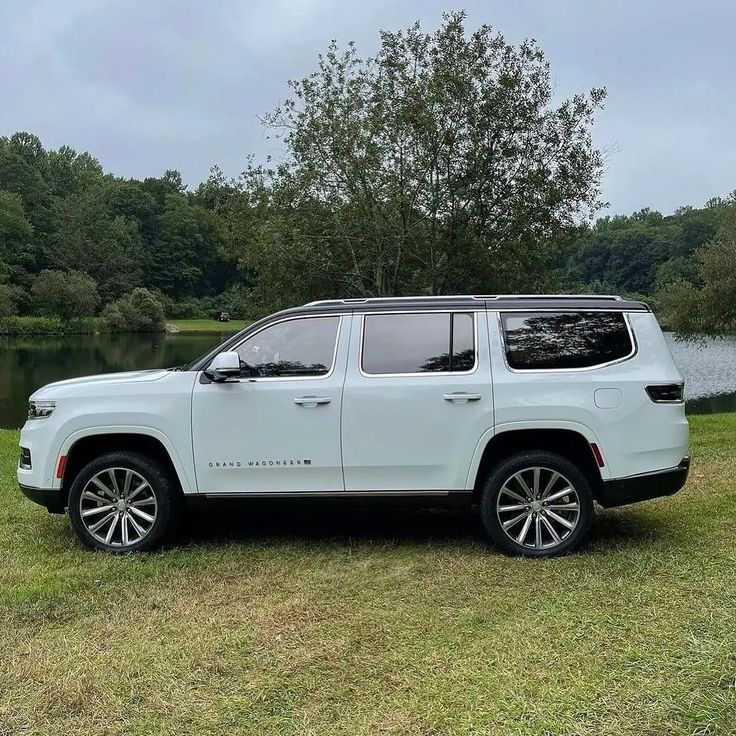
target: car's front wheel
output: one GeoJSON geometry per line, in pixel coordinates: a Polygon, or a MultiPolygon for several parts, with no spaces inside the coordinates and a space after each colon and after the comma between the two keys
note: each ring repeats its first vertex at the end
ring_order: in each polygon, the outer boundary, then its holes
{"type": "Polygon", "coordinates": [[[179,501],[179,492],[167,469],[156,459],[138,453],[126,452],[111,452],[90,461],[75,478],[70,489],[68,507],[71,524],[82,542],[92,548],[118,553],[150,550],[160,545],[172,530],[179,501]]]}
{"type": "Polygon", "coordinates": [[[547,451],[529,451],[514,455],[500,463],[487,479],[481,500],[481,516],[488,535],[497,546],[510,554],[540,557],[558,555],[571,551],[581,544],[589,532],[593,517],[593,496],[589,482],[585,475],[573,462],[562,456],[547,451]]]}

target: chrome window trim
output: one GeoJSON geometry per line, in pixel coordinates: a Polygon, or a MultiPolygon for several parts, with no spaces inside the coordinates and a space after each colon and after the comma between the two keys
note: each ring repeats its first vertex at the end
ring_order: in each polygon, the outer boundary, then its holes
{"type": "Polygon", "coordinates": [[[478,369],[479,363],[478,323],[477,314],[486,310],[473,310],[457,308],[459,309],[427,310],[397,310],[378,312],[364,312],[355,314],[361,317],[361,323],[358,366],[361,375],[367,378],[420,377],[424,378],[435,376],[439,377],[473,375],[478,369]],[[363,363],[365,328],[365,319],[369,316],[428,314],[471,314],[473,319],[474,363],[472,369],[465,371],[436,371],[389,373],[368,373],[363,368],[363,363]]]}
{"type": "Polygon", "coordinates": [[[638,352],[638,346],[635,335],[631,327],[628,313],[607,309],[563,310],[557,309],[535,310],[504,310],[496,312],[498,326],[502,349],[502,355],[505,366],[508,372],[525,374],[534,373],[575,373],[596,370],[625,362],[635,357],[638,352]],[[533,313],[539,312],[571,313],[572,314],[584,312],[597,311],[623,315],[632,347],[631,352],[623,357],[590,366],[575,368],[512,368],[508,361],[506,337],[501,314],[509,312],[518,312],[533,313]]]}
{"type": "Polygon", "coordinates": [[[273,376],[251,377],[241,377],[240,381],[249,383],[270,382],[305,381],[316,381],[329,379],[334,373],[336,365],[343,319],[347,314],[340,313],[319,315],[311,314],[291,316],[268,323],[256,331],[248,335],[235,345],[230,347],[229,351],[235,351],[246,342],[265,330],[279,324],[286,322],[307,319],[313,319],[338,318],[338,322],[330,370],[323,375],[311,376],[273,376]]]}

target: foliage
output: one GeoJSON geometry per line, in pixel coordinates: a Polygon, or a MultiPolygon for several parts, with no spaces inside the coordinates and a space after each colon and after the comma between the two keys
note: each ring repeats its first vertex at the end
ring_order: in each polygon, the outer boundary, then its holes
{"type": "Polygon", "coordinates": [[[7,318],[16,314],[17,309],[12,288],[4,284],[0,284],[0,322],[4,322],[7,318]]]}
{"type": "MultiPolygon", "coordinates": [[[[606,94],[600,88],[560,101],[553,94],[550,66],[535,41],[512,45],[486,25],[467,33],[464,13],[447,14],[439,30],[428,35],[417,24],[401,32],[382,32],[377,56],[363,60],[352,43],[343,49],[332,43],[309,77],[291,83],[292,98],[263,119],[269,132],[282,140],[285,153],[278,167],[249,162],[242,176],[230,181],[216,165],[207,180],[189,192],[177,170],[139,181],[108,174],[91,154],[65,146],[48,151],[32,133],[18,132],[0,139],[0,283],[9,286],[4,302],[23,317],[39,311],[31,288],[43,271],[80,271],[95,281],[100,298],[95,314],[139,287],[156,293],[171,317],[207,318],[224,309],[236,318],[253,318],[274,309],[320,298],[401,294],[544,292],[599,292],[643,295],[666,310],[666,321],[683,329],[722,333],[735,327],[723,299],[732,266],[726,241],[706,254],[702,247],[714,240],[726,213],[736,204],[736,195],[710,199],[703,208],[683,207],[670,216],[645,208],[630,215],[603,216],[591,224],[590,215],[599,206],[601,156],[591,143],[590,128],[606,94]],[[712,260],[721,271],[704,280],[712,260]]],[[[108,313],[112,322],[125,321],[117,306],[108,313]]]]}
{"type": "Polygon", "coordinates": [[[31,291],[35,306],[39,314],[47,316],[58,316],[65,327],[73,320],[94,315],[100,301],[95,281],[85,273],[77,270],[60,271],[44,270],[34,280],[31,291]]]}
{"type": "Polygon", "coordinates": [[[381,33],[381,46],[376,58],[361,60],[353,44],[342,50],[333,42],[310,77],[291,83],[293,96],[264,120],[282,139],[288,154],[284,164],[272,170],[250,167],[240,182],[244,197],[243,228],[251,234],[242,255],[245,263],[259,272],[258,295],[271,302],[339,294],[353,296],[510,290],[544,280],[545,243],[598,205],[601,157],[589,137],[594,113],[602,104],[606,93],[600,88],[554,104],[549,63],[533,40],[513,46],[486,25],[467,35],[462,12],[445,15],[439,31],[427,35],[417,23],[405,31],[381,33]]]}
{"type": "Polygon", "coordinates": [[[66,324],[58,317],[28,316],[11,316],[0,322],[0,335],[7,336],[26,336],[72,334],[95,334],[106,330],[107,328],[103,321],[97,317],[90,317],[77,319],[70,323],[66,324]]]}
{"type": "Polygon", "coordinates": [[[559,255],[554,266],[556,279],[563,290],[574,284],[602,285],[608,293],[635,292],[650,295],[676,281],[682,281],[698,286],[701,279],[694,253],[714,237],[724,215],[735,200],[733,195],[725,200],[713,199],[702,209],[684,207],[668,217],[646,208],[629,216],[619,215],[601,218],[591,227],[584,226],[577,229],[572,247],[564,247],[564,241],[557,244],[559,255]]]}
{"type": "Polygon", "coordinates": [[[736,205],[732,205],[726,211],[715,237],[695,253],[695,260],[702,286],[698,287],[681,279],[664,287],[658,295],[665,323],[683,336],[733,334],[736,330],[736,239],[736,205]]]}
{"type": "Polygon", "coordinates": [[[103,312],[103,318],[110,329],[114,331],[135,332],[157,332],[162,330],[164,325],[164,315],[162,303],[154,293],[147,289],[138,287],[134,289],[128,294],[119,300],[108,305],[103,312]]]}

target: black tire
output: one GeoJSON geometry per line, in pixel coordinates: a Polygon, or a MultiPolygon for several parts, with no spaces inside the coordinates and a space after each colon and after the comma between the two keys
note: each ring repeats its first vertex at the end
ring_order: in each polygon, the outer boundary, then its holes
{"type": "MultiPolygon", "coordinates": [[[[588,536],[593,520],[593,496],[589,481],[579,467],[565,457],[551,452],[539,450],[522,452],[508,457],[492,470],[483,488],[480,507],[482,522],[491,541],[507,554],[534,557],[549,557],[569,553],[578,547],[588,536]],[[545,508],[555,502],[543,502],[541,491],[537,493],[539,500],[535,499],[527,506],[512,511],[498,512],[499,497],[504,487],[526,497],[519,482],[510,480],[519,472],[526,474],[526,480],[533,482],[535,468],[542,468],[538,482],[540,487],[553,479],[553,471],[561,476],[548,496],[556,495],[565,489],[567,480],[577,497],[566,495],[558,499],[562,505],[579,505],[579,511],[559,511],[545,508]],[[548,515],[551,511],[569,523],[574,523],[574,528],[570,530],[548,515]],[[539,547],[530,546],[529,539],[536,543],[535,532],[538,517],[541,531],[539,547]],[[516,510],[522,518],[506,531],[499,516],[508,524],[515,516],[516,510]],[[561,539],[556,542],[545,524],[550,524],[561,539]],[[523,536],[527,516],[531,516],[532,520],[527,528],[527,536],[523,536]],[[523,544],[515,538],[521,534],[523,544]]],[[[503,500],[508,499],[508,491],[504,490],[503,500]]]]}
{"type": "MultiPolygon", "coordinates": [[[[69,494],[68,509],[71,525],[81,541],[90,548],[115,553],[126,553],[147,551],[157,548],[171,536],[179,519],[182,502],[181,493],[176,480],[172,478],[170,470],[157,460],[140,453],[120,451],[107,453],[94,459],[82,468],[72,483],[69,494]],[[122,518],[118,519],[120,527],[108,543],[91,532],[83,516],[83,503],[96,520],[117,512],[121,518],[125,512],[110,511],[101,501],[90,501],[87,493],[82,501],[82,495],[85,489],[94,493],[111,508],[116,504],[113,495],[109,498],[92,480],[102,473],[101,478],[110,478],[110,487],[125,480],[127,472],[131,473],[131,479],[142,478],[146,483],[144,498],[136,503],[140,504],[151,498],[155,499],[144,506],[137,506],[141,516],[129,514],[125,520],[126,532],[132,537],[139,535],[132,525],[140,521],[139,528],[144,528],[146,533],[124,545],[122,538],[122,518]],[[144,514],[154,518],[152,524],[141,519],[144,514]],[[98,515],[95,505],[101,509],[98,515]]],[[[109,524],[117,523],[113,517],[109,524]]],[[[102,531],[109,527],[104,525],[102,531]]],[[[86,519],[92,518],[87,514],[86,519]]]]}

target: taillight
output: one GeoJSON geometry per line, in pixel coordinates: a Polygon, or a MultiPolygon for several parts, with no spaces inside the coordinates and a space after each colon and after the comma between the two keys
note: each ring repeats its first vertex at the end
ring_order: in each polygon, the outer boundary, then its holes
{"type": "Polygon", "coordinates": [[[656,403],[682,403],[684,399],[684,383],[671,383],[673,384],[652,385],[646,386],[646,391],[652,401],[656,403]]]}

